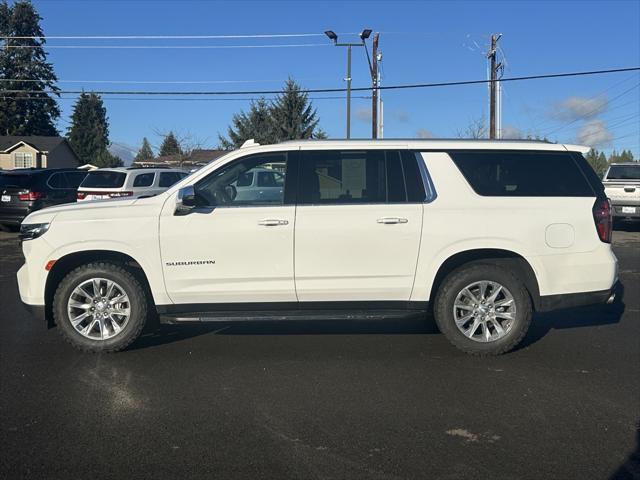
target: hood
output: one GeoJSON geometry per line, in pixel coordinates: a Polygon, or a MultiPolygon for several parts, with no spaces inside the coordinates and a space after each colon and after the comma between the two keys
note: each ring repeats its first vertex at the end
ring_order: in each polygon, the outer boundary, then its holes
{"type": "Polygon", "coordinates": [[[97,219],[108,218],[116,215],[120,217],[128,215],[121,208],[128,207],[135,208],[137,204],[147,206],[151,204],[150,200],[157,200],[159,196],[154,197],[127,199],[128,198],[105,200],[101,200],[66,204],[50,207],[35,211],[27,216],[22,223],[26,224],[41,223],[50,223],[56,216],[61,215],[68,217],[92,219],[97,219]]]}

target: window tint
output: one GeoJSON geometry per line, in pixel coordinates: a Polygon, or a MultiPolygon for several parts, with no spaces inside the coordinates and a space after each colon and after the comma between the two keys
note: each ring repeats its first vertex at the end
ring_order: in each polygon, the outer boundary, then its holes
{"type": "Polygon", "coordinates": [[[48,179],[47,183],[50,188],[59,189],[64,189],[69,188],[65,175],[61,172],[53,173],[48,179]]]}
{"type": "Polygon", "coordinates": [[[287,158],[287,153],[275,153],[271,154],[250,156],[233,162],[213,172],[195,185],[197,203],[201,206],[240,206],[263,205],[282,205],[284,198],[284,183],[273,188],[265,188],[253,185],[253,175],[263,174],[278,175],[284,180],[286,174],[287,158]]]}
{"type": "Polygon", "coordinates": [[[258,173],[257,186],[262,187],[282,187],[284,184],[284,177],[279,172],[273,171],[260,171],[258,173]]]}
{"type": "Polygon", "coordinates": [[[607,174],[606,178],[610,180],[640,180],[640,164],[636,165],[612,165],[609,170],[607,174]]]}
{"type": "Polygon", "coordinates": [[[159,187],[163,187],[166,188],[170,187],[185,176],[179,172],[161,172],[159,180],[159,187]]]}
{"type": "Polygon", "coordinates": [[[35,179],[32,175],[23,175],[8,173],[6,174],[0,173],[0,187],[10,187],[29,188],[33,184],[35,179]]]}
{"type": "Polygon", "coordinates": [[[101,171],[97,171],[89,172],[83,181],[80,186],[84,188],[118,188],[122,187],[126,179],[126,175],[124,172],[114,171],[101,171]]]}
{"type": "Polygon", "coordinates": [[[155,174],[153,173],[143,173],[137,175],[134,180],[133,187],[144,187],[151,186],[153,183],[155,174]]]}
{"type": "Polygon", "coordinates": [[[476,193],[485,196],[595,196],[594,192],[584,175],[569,152],[519,151],[457,151],[449,153],[453,160],[476,193]]]}
{"type": "Polygon", "coordinates": [[[85,172],[66,172],[65,174],[69,188],[77,189],[84,179],[88,173],[85,172]]]}
{"type": "Polygon", "coordinates": [[[300,203],[315,204],[385,203],[390,202],[403,202],[407,201],[403,171],[399,152],[378,150],[352,151],[317,151],[305,152],[301,166],[300,203]]]}
{"type": "Polygon", "coordinates": [[[252,172],[245,172],[239,176],[237,181],[236,182],[236,187],[244,187],[251,186],[253,182],[254,173],[252,172]]]}
{"type": "MultiPolygon", "coordinates": [[[[408,202],[419,203],[426,201],[427,197],[425,189],[425,184],[419,169],[418,162],[415,152],[403,151],[402,154],[402,164],[404,173],[407,192],[408,202]]],[[[421,157],[419,161],[423,161],[421,157]]]]}

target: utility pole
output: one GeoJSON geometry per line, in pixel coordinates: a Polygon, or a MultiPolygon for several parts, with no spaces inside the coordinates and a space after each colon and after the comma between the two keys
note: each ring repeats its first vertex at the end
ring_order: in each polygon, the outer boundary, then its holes
{"type": "Polygon", "coordinates": [[[347,91],[346,122],[346,138],[350,140],[350,121],[351,113],[350,115],[351,105],[351,68],[352,46],[348,44],[347,55],[347,75],[346,79],[347,91]]]}
{"type": "Polygon", "coordinates": [[[373,38],[372,55],[372,86],[373,84],[372,93],[372,138],[374,139],[378,138],[378,89],[379,83],[378,60],[378,53],[379,33],[375,33],[373,38]]]}
{"type": "Polygon", "coordinates": [[[490,62],[490,106],[489,104],[490,117],[489,138],[494,139],[497,137],[496,132],[497,90],[498,70],[501,68],[502,64],[497,62],[497,42],[503,34],[491,34],[491,48],[487,55],[490,62]]]}

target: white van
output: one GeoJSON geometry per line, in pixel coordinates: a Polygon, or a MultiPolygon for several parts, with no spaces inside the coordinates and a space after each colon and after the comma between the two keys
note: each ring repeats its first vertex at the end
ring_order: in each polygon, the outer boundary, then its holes
{"type": "Polygon", "coordinates": [[[78,188],[77,195],[77,201],[98,200],[127,197],[153,196],[163,192],[189,174],[179,169],[163,168],[121,167],[119,168],[103,168],[90,171],[78,188]]]}

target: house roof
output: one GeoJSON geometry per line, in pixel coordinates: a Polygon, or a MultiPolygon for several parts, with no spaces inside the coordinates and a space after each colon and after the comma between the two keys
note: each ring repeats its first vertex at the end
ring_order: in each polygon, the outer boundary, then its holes
{"type": "Polygon", "coordinates": [[[23,142],[31,146],[41,152],[47,152],[51,151],[67,140],[63,137],[55,136],[0,136],[0,151],[5,151],[19,143],[23,142]]]}
{"type": "Polygon", "coordinates": [[[193,149],[189,155],[179,155],[181,154],[163,156],[159,156],[147,161],[134,162],[134,164],[155,165],[166,165],[187,164],[189,165],[204,164],[216,159],[228,153],[229,151],[213,149],[193,149]]]}

